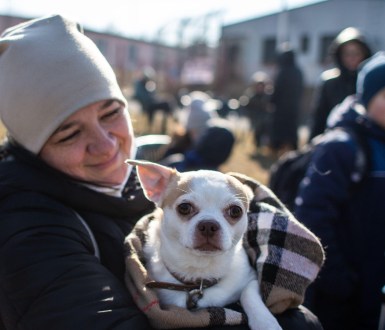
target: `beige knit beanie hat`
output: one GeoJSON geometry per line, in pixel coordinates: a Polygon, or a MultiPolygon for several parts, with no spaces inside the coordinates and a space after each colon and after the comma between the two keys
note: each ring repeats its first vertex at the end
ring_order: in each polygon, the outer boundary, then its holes
{"type": "Polygon", "coordinates": [[[78,110],[92,103],[106,99],[115,99],[127,104],[117,82],[116,77],[111,67],[93,42],[83,34],[82,28],[77,23],[57,15],[33,20],[17,25],[6,30],[0,37],[0,118],[8,131],[8,135],[27,149],[36,154],[40,151],[46,141],[65,119],[78,110]]]}

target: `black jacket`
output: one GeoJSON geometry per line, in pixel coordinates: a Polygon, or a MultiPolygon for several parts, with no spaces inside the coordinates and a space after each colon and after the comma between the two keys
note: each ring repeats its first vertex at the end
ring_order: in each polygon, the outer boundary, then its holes
{"type": "Polygon", "coordinates": [[[138,218],[153,208],[152,204],[145,199],[140,189],[136,186],[134,178],[130,182],[125,199],[112,197],[94,191],[72,182],[64,175],[50,168],[25,151],[18,149],[14,160],[0,162],[0,313],[3,326],[10,329],[150,329],[146,318],[136,307],[124,286],[124,258],[123,241],[138,218]],[[91,229],[96,239],[100,252],[100,261],[94,254],[94,249],[89,233],[75,212],[81,216],[91,229]]]}
{"type": "Polygon", "coordinates": [[[278,70],[274,82],[274,91],[271,97],[271,101],[274,106],[274,110],[272,118],[271,137],[271,145],[273,149],[277,150],[286,145],[288,145],[293,149],[297,149],[297,131],[299,122],[298,122],[301,109],[301,103],[303,91],[303,75],[301,69],[296,65],[295,54],[293,50],[287,50],[279,53],[277,60],[278,70]]]}

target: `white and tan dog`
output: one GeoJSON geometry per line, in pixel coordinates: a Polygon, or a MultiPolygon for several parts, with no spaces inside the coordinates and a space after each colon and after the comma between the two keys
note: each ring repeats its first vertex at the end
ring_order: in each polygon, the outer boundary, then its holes
{"type": "Polygon", "coordinates": [[[173,169],[149,162],[127,160],[128,164],[137,165],[138,175],[146,197],[155,203],[163,212],[162,218],[151,221],[148,233],[148,239],[144,248],[148,270],[154,280],[153,287],[157,289],[161,304],[171,304],[186,308],[200,308],[214,306],[224,306],[239,300],[247,316],[250,328],[256,330],[271,330],[281,329],[278,323],[262,301],[255,271],[251,266],[241,241],[247,228],[247,214],[249,202],[252,195],[251,190],[234,177],[214,171],[204,170],[180,173],[173,169]]]}

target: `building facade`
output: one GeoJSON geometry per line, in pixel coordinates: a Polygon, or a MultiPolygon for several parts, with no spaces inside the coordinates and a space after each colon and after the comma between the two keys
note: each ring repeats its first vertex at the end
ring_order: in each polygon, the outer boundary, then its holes
{"type": "Polygon", "coordinates": [[[331,42],[340,31],[346,27],[353,26],[362,30],[374,51],[385,49],[385,37],[384,33],[385,23],[383,19],[385,12],[385,0],[328,0],[301,7],[229,25],[223,27],[219,49],[216,75],[217,87],[222,93],[237,97],[249,82],[253,73],[260,70],[274,76],[274,57],[276,48],[280,41],[288,41],[296,52],[297,61],[303,72],[307,88],[312,89],[317,85],[321,72],[329,68],[332,63],[328,57],[328,48],[331,42]]]}
{"type": "MultiPolygon", "coordinates": [[[[385,49],[385,38],[384,34],[385,22],[382,18],[385,13],[385,0],[327,0],[297,8],[291,9],[233,24],[223,26],[219,46],[215,49],[209,47],[204,43],[192,45],[188,47],[172,47],[156,42],[149,42],[125,37],[111,33],[102,33],[85,29],[85,33],[94,41],[110,63],[117,75],[119,82],[127,97],[132,95],[133,82],[146,66],[153,67],[157,73],[158,91],[176,94],[181,87],[211,89],[217,95],[226,98],[238,98],[247,86],[253,73],[257,71],[264,71],[273,77],[275,68],[274,61],[277,45],[282,41],[288,41],[296,51],[297,61],[303,71],[307,90],[305,103],[311,99],[311,95],[319,80],[321,72],[329,68],[332,63],[326,54],[330,43],[341,30],[349,26],[354,26],[362,30],[374,51],[385,49]]],[[[31,18],[0,15],[0,31],[31,18]]]]}

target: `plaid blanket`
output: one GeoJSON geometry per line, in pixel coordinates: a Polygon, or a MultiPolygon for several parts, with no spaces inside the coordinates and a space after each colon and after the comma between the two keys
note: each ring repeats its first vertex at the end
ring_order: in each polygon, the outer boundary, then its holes
{"type": "MultiPolygon", "coordinates": [[[[272,313],[279,314],[289,308],[296,307],[303,302],[305,292],[307,287],[316,277],[324,261],[324,252],[318,238],[295,219],[292,215],[268,188],[246,176],[236,173],[229,173],[251,187],[254,192],[254,198],[251,203],[250,207],[248,231],[244,238],[244,244],[252,265],[256,269],[261,289],[262,298],[272,313]]],[[[233,325],[247,323],[247,317],[241,312],[229,308],[215,307],[193,310],[189,310],[173,306],[160,306],[158,298],[155,291],[146,287],[146,283],[152,280],[147,272],[143,255],[143,247],[146,241],[146,229],[150,221],[159,215],[155,212],[142,218],[136,225],[125,241],[126,253],[126,284],[137,305],[148,317],[153,327],[162,329],[202,327],[220,325],[233,325]]]]}

